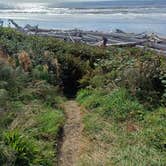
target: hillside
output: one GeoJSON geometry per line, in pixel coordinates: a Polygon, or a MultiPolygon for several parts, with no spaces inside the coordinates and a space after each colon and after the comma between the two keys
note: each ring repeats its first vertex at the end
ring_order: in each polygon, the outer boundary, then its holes
{"type": "Polygon", "coordinates": [[[69,148],[70,142],[77,143],[78,147],[75,152],[71,147],[71,154],[76,156],[77,160],[72,163],[71,155],[65,162],[71,165],[86,165],[91,166],[104,165],[139,165],[143,166],[150,165],[166,165],[166,160],[164,156],[166,155],[166,126],[165,122],[166,118],[166,59],[154,52],[144,49],[125,47],[111,47],[105,48],[93,47],[78,43],[74,44],[65,42],[48,37],[27,36],[9,28],[0,28],[0,127],[0,165],[28,165],[61,165],[58,160],[63,161],[63,156],[68,155],[65,151],[65,147],[69,148]],[[74,125],[72,132],[68,128],[70,123],[74,125]],[[71,99],[74,101],[67,101],[71,99]]]}

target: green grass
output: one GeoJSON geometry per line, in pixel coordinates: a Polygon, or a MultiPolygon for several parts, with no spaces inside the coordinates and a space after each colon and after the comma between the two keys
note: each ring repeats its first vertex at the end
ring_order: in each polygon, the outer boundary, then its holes
{"type": "Polygon", "coordinates": [[[136,166],[157,165],[161,166],[166,164],[165,155],[166,155],[165,146],[165,128],[166,112],[165,108],[162,108],[153,112],[147,111],[137,100],[132,98],[125,89],[116,89],[111,92],[103,92],[103,90],[81,90],[78,94],[77,101],[79,102],[87,108],[88,112],[85,111],[83,120],[84,126],[84,135],[88,142],[85,149],[80,158],[80,166],[89,165],[120,165],[129,166],[127,165],[136,166]]]}
{"type": "Polygon", "coordinates": [[[86,90],[81,90],[77,97],[78,101],[82,104],[88,109],[99,113],[103,116],[107,117],[111,117],[113,119],[121,121],[128,119],[135,119],[142,118],[142,117],[144,113],[144,109],[142,105],[135,99],[132,99],[132,98],[128,92],[124,89],[123,88],[121,89],[116,89],[109,94],[108,94],[105,92],[97,90],[94,90],[93,92],[86,90]]]}
{"type": "Polygon", "coordinates": [[[60,128],[64,122],[64,116],[61,110],[54,110],[50,108],[48,109],[46,109],[45,112],[41,113],[37,118],[37,122],[39,126],[39,129],[38,134],[43,135],[47,136],[48,134],[48,136],[53,138],[57,136],[60,128]]]}
{"type": "MultiPolygon", "coordinates": [[[[85,151],[81,156],[80,165],[90,165],[94,166],[107,165],[166,165],[164,155],[166,142],[165,138],[166,102],[166,63],[165,59],[159,56],[154,52],[137,48],[121,48],[117,47],[105,48],[93,47],[81,44],[66,43],[50,37],[46,38],[35,36],[27,36],[12,29],[8,28],[0,28],[0,44],[2,47],[2,52],[7,52],[9,56],[8,61],[0,60],[0,155],[0,165],[52,165],[57,161],[56,150],[58,132],[63,125],[65,120],[61,107],[63,100],[62,93],[74,93],[80,88],[84,89],[78,92],[77,101],[87,109],[83,116],[84,130],[84,135],[87,140],[85,151]],[[24,65],[19,62],[19,58],[20,52],[24,52],[30,63],[28,71],[24,71],[24,65]]],[[[69,96],[72,94],[65,94],[69,96]]]]}
{"type": "MultiPolygon", "coordinates": [[[[10,164],[14,163],[14,165],[50,165],[50,166],[57,162],[57,153],[56,149],[57,143],[57,139],[60,129],[64,123],[64,113],[60,110],[54,109],[48,106],[44,105],[39,101],[34,101],[26,105],[23,106],[20,114],[20,110],[14,111],[15,115],[7,130],[3,134],[1,141],[1,147],[2,151],[0,155],[1,160],[1,164],[5,164],[9,163],[10,164]]],[[[18,105],[16,102],[16,106],[18,109],[18,105]]],[[[11,117],[12,112],[10,112],[11,117]]]]}
{"type": "Polygon", "coordinates": [[[86,74],[80,81],[81,85],[86,87],[78,92],[77,97],[77,101],[86,108],[83,115],[84,115],[83,121],[84,125],[84,136],[87,141],[85,141],[85,151],[82,152],[80,159],[80,165],[98,165],[109,165],[140,166],[153,165],[162,166],[166,165],[165,154],[166,156],[166,146],[165,137],[166,133],[165,128],[166,115],[165,84],[165,79],[166,63],[165,59],[158,56],[153,52],[140,50],[136,48],[130,48],[110,48],[107,50],[109,54],[107,58],[100,59],[95,65],[95,69],[90,73],[86,74]]]}

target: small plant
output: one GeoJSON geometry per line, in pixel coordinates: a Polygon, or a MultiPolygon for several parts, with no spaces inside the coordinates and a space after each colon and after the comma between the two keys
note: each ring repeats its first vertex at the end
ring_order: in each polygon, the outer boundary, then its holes
{"type": "Polygon", "coordinates": [[[32,164],[35,158],[38,151],[34,142],[25,136],[16,131],[9,131],[11,132],[6,132],[4,135],[4,141],[5,145],[6,145],[13,149],[14,152],[16,157],[15,161],[15,165],[28,165],[32,164]]]}

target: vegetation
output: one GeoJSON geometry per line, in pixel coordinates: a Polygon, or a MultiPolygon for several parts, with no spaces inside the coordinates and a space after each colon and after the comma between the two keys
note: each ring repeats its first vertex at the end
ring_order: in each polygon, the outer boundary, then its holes
{"type": "Polygon", "coordinates": [[[166,129],[165,122],[166,118],[165,79],[166,63],[165,59],[160,57],[149,51],[144,51],[134,48],[113,48],[108,50],[110,56],[105,59],[103,59],[96,63],[96,67],[90,75],[86,75],[80,80],[81,84],[86,85],[86,87],[78,92],[77,99],[78,102],[86,107],[88,111],[84,111],[84,116],[83,120],[84,126],[84,134],[87,141],[85,148],[86,150],[81,154],[80,165],[139,165],[143,166],[150,165],[165,165],[166,163],[165,157],[166,153],[166,129]]]}
{"type": "Polygon", "coordinates": [[[80,165],[166,165],[165,154],[166,156],[166,128],[165,124],[166,116],[166,60],[160,56],[153,52],[136,48],[105,48],[91,47],[86,45],[67,43],[48,37],[26,36],[12,29],[6,28],[0,28],[0,132],[0,165],[52,165],[57,162],[58,151],[57,148],[59,133],[65,122],[65,117],[62,108],[64,96],[71,97],[75,97],[77,92],[76,100],[87,109],[83,111],[83,116],[85,147],[80,158],[80,165]]]}
{"type": "MultiPolygon", "coordinates": [[[[38,165],[52,165],[57,162],[57,155],[58,151],[57,144],[59,133],[64,124],[65,118],[60,106],[64,99],[61,94],[58,86],[55,82],[51,83],[51,79],[57,81],[55,72],[48,70],[47,64],[43,64],[32,58],[29,52],[27,52],[23,49],[19,49],[16,47],[24,47],[26,40],[24,36],[10,29],[1,29],[1,35],[0,40],[2,45],[0,55],[0,116],[1,114],[0,123],[0,132],[1,130],[0,139],[0,165],[38,165]]],[[[31,42],[34,41],[32,37],[31,42]]]]}

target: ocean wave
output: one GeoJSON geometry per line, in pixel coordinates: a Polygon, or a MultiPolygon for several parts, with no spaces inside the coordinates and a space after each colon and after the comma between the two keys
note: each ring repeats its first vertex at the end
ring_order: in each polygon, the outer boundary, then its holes
{"type": "Polygon", "coordinates": [[[166,11],[166,7],[160,8],[154,6],[152,7],[138,7],[136,6],[131,8],[127,7],[123,8],[125,7],[119,6],[121,7],[99,8],[73,8],[65,7],[51,6],[50,8],[49,4],[45,3],[30,3],[26,2],[28,3],[4,4],[0,4],[0,17],[5,14],[5,15],[10,14],[28,14],[55,15],[121,15],[119,14],[128,15],[138,16],[141,15],[145,15],[149,14],[150,15],[154,15],[158,16],[159,15],[164,15],[165,17],[166,11]]]}
{"type": "Polygon", "coordinates": [[[42,7],[43,6],[39,7],[23,8],[9,8],[1,9],[0,7],[0,13],[28,13],[45,14],[53,15],[58,14],[93,14],[106,14],[104,15],[110,14],[114,14],[118,13],[127,14],[131,13],[136,14],[162,14],[166,13],[166,8],[161,9],[155,8],[146,8],[142,9],[142,8],[123,9],[79,9],[61,8],[50,8],[42,7]]]}

